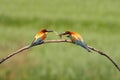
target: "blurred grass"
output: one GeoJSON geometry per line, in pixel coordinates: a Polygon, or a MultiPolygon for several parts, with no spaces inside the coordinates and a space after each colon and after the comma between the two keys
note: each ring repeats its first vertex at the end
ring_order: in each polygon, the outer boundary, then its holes
{"type": "MultiPolygon", "coordinates": [[[[53,1],[47,0],[18,0],[20,1],[12,0],[0,0],[0,42],[1,40],[0,47],[0,58],[1,58],[14,51],[28,44],[30,44],[34,37],[34,36],[40,29],[45,28],[56,30],[57,32],[61,32],[66,30],[70,30],[78,32],[82,35],[86,43],[107,53],[119,64],[120,60],[119,55],[120,50],[119,49],[120,45],[119,43],[120,39],[119,35],[120,23],[120,13],[119,6],[120,1],[118,0],[81,0],[51,0],[53,1]]],[[[38,46],[23,52],[20,54],[15,56],[0,66],[0,80],[38,80],[36,79],[45,80],[119,80],[120,78],[119,73],[111,63],[106,59],[102,56],[95,54],[89,54],[83,49],[75,45],[64,43],[66,44],[49,44],[38,46]]],[[[52,33],[48,35],[47,39],[59,39],[56,35],[52,33]]]]}

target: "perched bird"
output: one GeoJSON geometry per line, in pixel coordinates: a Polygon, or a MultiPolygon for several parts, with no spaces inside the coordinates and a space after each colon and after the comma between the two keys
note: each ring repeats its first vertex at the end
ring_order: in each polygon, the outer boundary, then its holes
{"type": "Polygon", "coordinates": [[[84,48],[89,52],[91,52],[91,51],[87,45],[83,40],[83,39],[80,34],[79,34],[76,32],[68,31],[66,31],[58,35],[62,38],[63,35],[65,35],[69,38],[70,38],[73,43],[79,45],[84,48]]]}
{"type": "Polygon", "coordinates": [[[44,38],[45,39],[48,32],[54,32],[52,30],[42,29],[41,31],[36,34],[34,39],[32,43],[31,42],[31,46],[35,46],[43,42],[44,38]]]}

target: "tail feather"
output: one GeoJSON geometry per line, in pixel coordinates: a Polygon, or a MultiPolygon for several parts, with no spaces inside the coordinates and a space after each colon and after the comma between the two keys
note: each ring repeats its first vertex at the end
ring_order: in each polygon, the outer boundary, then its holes
{"type": "Polygon", "coordinates": [[[85,48],[88,52],[92,52],[91,51],[87,45],[81,47],[85,48]]]}
{"type": "Polygon", "coordinates": [[[88,44],[83,43],[85,42],[77,41],[76,44],[79,45],[85,49],[89,52],[91,52],[90,48],[86,45],[88,44]]]}

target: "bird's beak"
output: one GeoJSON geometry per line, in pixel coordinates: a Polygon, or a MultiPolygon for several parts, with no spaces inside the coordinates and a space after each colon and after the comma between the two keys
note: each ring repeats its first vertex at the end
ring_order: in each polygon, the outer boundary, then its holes
{"type": "Polygon", "coordinates": [[[62,33],[60,33],[59,36],[61,39],[63,35],[67,35],[66,34],[65,32],[62,33]]]}
{"type": "Polygon", "coordinates": [[[53,30],[47,30],[47,32],[53,32],[53,30]]]}

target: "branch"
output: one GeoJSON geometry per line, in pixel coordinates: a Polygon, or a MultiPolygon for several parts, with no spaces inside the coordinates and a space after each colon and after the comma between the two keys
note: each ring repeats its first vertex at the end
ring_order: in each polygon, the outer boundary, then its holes
{"type": "MultiPolygon", "coordinates": [[[[118,70],[120,73],[120,69],[113,59],[103,52],[94,48],[95,47],[88,46],[92,51],[96,52],[101,55],[105,57],[110,60],[113,64],[118,70]]],[[[16,54],[17,54],[32,47],[33,46],[28,45],[10,54],[6,57],[1,59],[0,62],[1,65],[2,63],[16,54]]],[[[57,43],[64,42],[73,43],[69,40],[47,40],[38,45],[49,43],[57,43]]]]}
{"type": "Polygon", "coordinates": [[[92,47],[90,46],[88,46],[89,48],[95,52],[96,52],[101,55],[105,57],[111,61],[118,70],[120,73],[120,67],[118,67],[117,63],[109,56],[105,53],[92,47]]]}
{"type": "Polygon", "coordinates": [[[30,48],[32,46],[29,45],[27,46],[26,46],[10,54],[4,58],[3,57],[0,61],[0,65],[2,63],[16,54],[17,54],[25,50],[30,48]]]}
{"type": "MultiPolygon", "coordinates": [[[[4,58],[0,59],[0,64],[1,64],[8,59],[15,55],[19,53],[32,47],[34,46],[28,45],[24,47],[20,49],[19,49],[16,51],[10,54],[4,58]]],[[[47,43],[54,43],[65,42],[69,42],[70,43],[72,41],[62,40],[47,40],[45,41],[40,44],[39,45],[47,43]]],[[[38,45],[37,44],[37,46],[38,46],[38,45]]]]}

